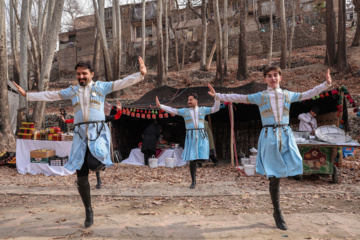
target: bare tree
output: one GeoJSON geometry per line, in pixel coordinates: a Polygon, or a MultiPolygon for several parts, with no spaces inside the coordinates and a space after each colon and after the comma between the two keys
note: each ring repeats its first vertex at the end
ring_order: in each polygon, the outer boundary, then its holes
{"type": "Polygon", "coordinates": [[[96,20],[97,29],[100,35],[100,41],[103,52],[105,62],[106,76],[106,80],[109,81],[113,81],[113,73],[111,64],[110,55],[108,49],[106,37],[104,19],[103,19],[100,18],[99,7],[103,4],[100,2],[102,1],[98,0],[99,6],[97,5],[96,0],[93,0],[93,3],[96,20]]]}
{"type": "Polygon", "coordinates": [[[64,5],[64,10],[63,8],[64,13],[70,17],[65,19],[62,24],[62,25],[67,27],[68,31],[74,30],[75,28],[75,19],[80,16],[84,14],[84,4],[80,4],[78,0],[65,0],[64,5]]]}
{"type": "Polygon", "coordinates": [[[241,6],[240,11],[241,11],[240,18],[240,24],[239,45],[238,66],[237,74],[236,79],[242,81],[240,80],[245,80],[248,78],[247,65],[247,59],[246,38],[246,0],[241,0],[240,2],[241,6]]]}
{"type": "MultiPolygon", "coordinates": [[[[101,46],[101,40],[100,32],[99,28],[96,28],[96,33],[94,45],[94,55],[93,59],[94,71],[94,77],[95,79],[99,79],[100,69],[100,64],[101,46]]],[[[99,11],[99,15],[100,19],[104,19],[104,1],[102,0],[98,0],[99,11]]],[[[96,26],[98,25],[97,20],[97,18],[95,18],[95,22],[96,26]]]]}
{"type": "MultiPolygon", "coordinates": [[[[176,15],[176,24],[177,25],[173,26],[173,20],[172,16],[169,16],[169,24],[170,28],[172,31],[174,35],[175,51],[175,60],[177,71],[180,71],[179,59],[178,50],[178,38],[177,31],[179,27],[180,22],[180,18],[179,14],[180,13],[174,15],[176,15]]],[[[178,0],[175,0],[176,8],[176,9],[179,13],[180,10],[179,3],[178,5],[178,0]]]]}
{"type": "Polygon", "coordinates": [[[165,77],[166,79],[168,74],[169,58],[169,27],[168,10],[168,6],[169,4],[167,0],[165,0],[165,77]]]}
{"type": "Polygon", "coordinates": [[[143,0],[142,5],[142,57],[145,62],[146,43],[145,45],[146,36],[145,34],[146,28],[145,22],[146,18],[146,10],[145,12],[146,6],[146,0],[143,0]]]}
{"type": "Polygon", "coordinates": [[[360,1],[358,0],[353,0],[353,3],[355,7],[355,10],[357,14],[357,18],[356,31],[352,44],[352,46],[360,46],[360,1]]]}
{"type": "Polygon", "coordinates": [[[280,9],[281,23],[281,53],[280,66],[283,70],[284,69],[286,68],[286,64],[287,46],[287,29],[285,11],[285,5],[284,0],[279,0],[280,9]]]}
{"type": "Polygon", "coordinates": [[[5,4],[4,0],[0,0],[0,6],[2,6],[0,9],[0,69],[0,117],[1,121],[0,128],[0,152],[13,148],[16,144],[15,138],[11,130],[10,116],[9,109],[8,95],[7,91],[8,91],[7,85],[8,81],[8,72],[7,53],[6,40],[5,17],[5,7],[4,9],[5,4]]]}
{"type": "MultiPolygon", "coordinates": [[[[44,91],[48,90],[48,88],[50,77],[50,73],[54,55],[56,47],[58,34],[60,29],[62,12],[64,0],[57,0],[54,6],[54,10],[49,12],[48,14],[52,11],[52,15],[48,15],[49,18],[51,18],[50,24],[46,26],[47,32],[46,40],[44,46],[44,55],[42,64],[41,69],[41,73],[38,87],[39,91],[44,91]]],[[[33,121],[34,121],[41,125],[43,118],[45,107],[45,102],[36,102],[35,106],[33,110],[33,121]]]]}
{"type": "MultiPolygon", "coordinates": [[[[113,27],[112,25],[113,33],[113,67],[114,79],[120,79],[121,73],[121,51],[122,53],[121,42],[122,34],[121,27],[122,29],[121,22],[121,14],[119,0],[113,0],[113,27]]],[[[120,97],[121,91],[117,91],[113,93],[112,92],[112,97],[116,98],[120,97]]]]}
{"type": "Polygon", "coordinates": [[[336,23],[335,15],[334,6],[333,0],[326,0],[326,49],[325,64],[327,64],[331,66],[334,66],[336,61],[336,45],[335,41],[336,23]]]}
{"type": "Polygon", "coordinates": [[[157,52],[158,58],[158,62],[157,71],[158,75],[157,79],[156,84],[157,87],[161,86],[166,85],[166,80],[164,57],[164,51],[163,36],[163,32],[162,15],[163,9],[162,0],[158,0],[157,5],[157,47],[158,51],[157,52]]]}
{"type": "MultiPolygon", "coordinates": [[[[26,91],[28,88],[27,73],[28,75],[28,50],[27,52],[28,44],[28,35],[29,13],[29,0],[26,0],[22,1],[21,11],[20,32],[20,55],[21,53],[20,62],[20,80],[19,82],[21,87],[26,91]]],[[[20,98],[19,103],[19,107],[22,108],[26,108],[27,110],[27,102],[25,98],[20,98]]]]}
{"type": "Polygon", "coordinates": [[[221,21],[219,11],[219,5],[218,0],[213,0],[213,6],[215,22],[216,35],[217,55],[216,61],[217,63],[217,67],[215,79],[214,84],[216,86],[223,86],[223,79],[222,60],[222,40],[221,21]]]}
{"type": "Polygon", "coordinates": [[[15,0],[14,3],[16,5],[13,5],[13,1],[10,1],[10,30],[11,42],[11,46],[13,61],[13,80],[17,83],[19,83],[20,68],[18,54],[19,54],[18,43],[18,30],[16,22],[17,22],[15,17],[14,14],[15,9],[17,9],[17,0],[15,0]]]}
{"type": "Polygon", "coordinates": [[[291,57],[292,59],[291,53],[292,55],[293,42],[295,27],[295,10],[297,3],[298,2],[294,1],[292,3],[292,22],[291,27],[290,42],[289,51],[288,64],[288,68],[291,68],[291,57]]]}
{"type": "Polygon", "coordinates": [[[273,22],[273,0],[270,0],[270,39],[269,50],[268,61],[268,65],[270,65],[272,59],[273,45],[273,35],[274,31],[273,22]]]}
{"type": "Polygon", "coordinates": [[[227,71],[228,65],[228,35],[228,0],[224,0],[224,76],[227,76],[228,74],[228,69],[227,71]]]}
{"type": "Polygon", "coordinates": [[[346,4],[345,0],[339,0],[338,29],[338,42],[337,63],[337,70],[341,73],[343,73],[348,70],[347,56],[346,47],[346,4]]]}

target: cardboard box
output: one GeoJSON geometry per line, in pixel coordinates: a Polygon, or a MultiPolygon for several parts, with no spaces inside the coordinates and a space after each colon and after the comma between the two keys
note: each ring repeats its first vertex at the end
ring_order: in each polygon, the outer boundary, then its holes
{"type": "Polygon", "coordinates": [[[38,163],[45,164],[49,164],[49,158],[31,158],[30,161],[32,163],[38,163]]]}
{"type": "Polygon", "coordinates": [[[55,150],[41,149],[36,149],[38,150],[34,150],[30,152],[30,158],[47,158],[51,157],[55,155],[55,150]]]}

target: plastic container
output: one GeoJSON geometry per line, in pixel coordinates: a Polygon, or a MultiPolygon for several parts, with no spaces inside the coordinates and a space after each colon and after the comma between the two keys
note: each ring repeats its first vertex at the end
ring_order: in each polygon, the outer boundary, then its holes
{"type": "Polygon", "coordinates": [[[256,163],[256,161],[257,155],[251,155],[250,157],[249,155],[250,161],[250,165],[255,165],[256,163]]]}
{"type": "Polygon", "coordinates": [[[165,167],[174,168],[175,166],[175,158],[166,158],[165,161],[165,167]]]}
{"type": "Polygon", "coordinates": [[[248,158],[241,158],[241,163],[243,166],[251,164],[250,163],[250,159],[248,158]]]}
{"type": "Polygon", "coordinates": [[[249,176],[251,176],[255,175],[255,165],[244,165],[244,169],[245,173],[249,176]]]}
{"type": "Polygon", "coordinates": [[[158,167],[158,159],[156,158],[149,158],[149,166],[150,168],[154,168],[158,167]]]}

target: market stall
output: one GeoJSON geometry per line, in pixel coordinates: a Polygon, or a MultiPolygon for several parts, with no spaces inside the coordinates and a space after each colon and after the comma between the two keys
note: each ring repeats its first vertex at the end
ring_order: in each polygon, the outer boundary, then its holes
{"type": "MultiPolygon", "coordinates": [[[[181,157],[183,150],[180,146],[179,148],[173,148],[165,149],[161,150],[157,157],[158,159],[158,166],[165,166],[165,159],[168,158],[174,158],[175,160],[175,166],[182,166],[186,164],[186,163],[181,157]]],[[[128,158],[122,161],[122,163],[134,165],[144,165],[144,154],[142,153],[140,148],[134,148],[136,149],[132,149],[128,158]]]]}
{"type": "Polygon", "coordinates": [[[31,162],[30,152],[34,150],[43,149],[54,150],[56,155],[59,157],[65,157],[70,155],[72,141],[51,141],[33,140],[29,140],[17,139],[16,152],[16,166],[19,173],[24,174],[29,173],[35,175],[35,174],[56,175],[67,175],[72,174],[76,171],[69,171],[62,166],[52,166],[47,163],[42,162],[42,163],[31,162]]]}

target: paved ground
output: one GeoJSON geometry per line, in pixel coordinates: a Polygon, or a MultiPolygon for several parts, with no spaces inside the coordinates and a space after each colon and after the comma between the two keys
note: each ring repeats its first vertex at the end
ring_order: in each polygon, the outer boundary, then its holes
{"type": "MultiPolygon", "coordinates": [[[[238,180],[228,180],[225,175],[222,182],[216,175],[211,182],[203,180],[213,168],[204,168],[199,170],[199,184],[195,190],[190,190],[188,175],[180,182],[157,180],[131,184],[125,177],[121,182],[114,183],[108,178],[121,170],[119,169],[108,170],[103,175],[103,188],[99,190],[95,189],[95,178],[91,174],[92,196],[95,224],[87,229],[83,227],[84,211],[74,183],[75,176],[55,177],[24,175],[17,174],[15,170],[0,170],[3,177],[0,189],[0,239],[360,239],[360,185],[343,180],[359,176],[344,172],[340,173],[343,179],[339,184],[333,185],[325,178],[306,178],[299,183],[285,178],[281,183],[282,189],[281,204],[289,230],[283,231],[276,228],[272,216],[267,180],[260,176],[246,178],[240,176],[238,180]]],[[[142,168],[143,175],[150,173],[155,176],[156,171],[142,168]]],[[[187,174],[187,168],[180,168],[178,174],[187,174]]],[[[122,171],[131,172],[133,168],[120,167],[122,171]]],[[[156,170],[161,172],[176,171],[163,168],[156,170]]],[[[224,171],[227,169],[220,168],[215,171],[224,171]]],[[[229,170],[228,175],[237,174],[229,170]]]]}

